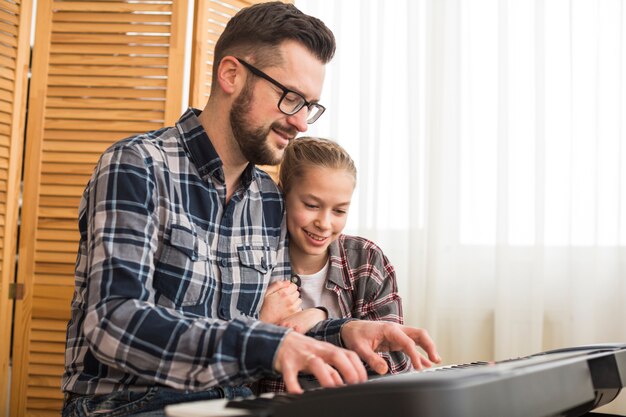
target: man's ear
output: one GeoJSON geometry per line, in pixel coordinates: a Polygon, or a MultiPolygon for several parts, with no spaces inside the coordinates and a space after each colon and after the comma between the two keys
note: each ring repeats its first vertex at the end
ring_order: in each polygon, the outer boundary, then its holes
{"type": "Polygon", "coordinates": [[[243,75],[243,69],[235,57],[231,56],[226,56],[220,61],[216,75],[217,79],[213,81],[217,82],[222,91],[227,94],[232,94],[242,87],[245,81],[243,75]]]}

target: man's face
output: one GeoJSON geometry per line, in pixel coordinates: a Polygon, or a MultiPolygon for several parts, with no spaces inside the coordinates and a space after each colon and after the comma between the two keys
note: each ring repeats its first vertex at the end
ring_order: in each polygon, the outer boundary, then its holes
{"type": "Polygon", "coordinates": [[[269,136],[272,131],[280,132],[280,135],[288,139],[284,141],[286,143],[297,135],[298,130],[290,126],[284,126],[278,121],[274,121],[268,126],[253,126],[250,121],[252,110],[252,99],[254,86],[252,82],[247,82],[244,89],[236,99],[233,104],[230,115],[230,119],[233,135],[238,144],[241,151],[246,160],[257,165],[277,165],[282,158],[282,152],[285,146],[280,147],[278,153],[270,144],[269,136]]]}
{"type": "MultiPolygon", "coordinates": [[[[245,86],[233,103],[230,114],[231,129],[243,156],[252,163],[262,165],[277,165],[282,158],[285,147],[300,132],[305,132],[308,127],[306,122],[307,114],[306,106],[294,115],[287,115],[278,110],[278,102],[282,94],[282,90],[265,80],[248,73],[245,86]]],[[[286,42],[281,47],[283,61],[280,66],[263,68],[263,71],[286,87],[299,93],[311,102],[319,100],[324,78],[325,66],[307,50],[295,42],[286,42]]]]}

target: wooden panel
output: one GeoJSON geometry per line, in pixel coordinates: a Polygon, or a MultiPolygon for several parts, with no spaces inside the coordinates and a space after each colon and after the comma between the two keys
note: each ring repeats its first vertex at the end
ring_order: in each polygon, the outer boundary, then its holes
{"type": "MultiPolygon", "coordinates": [[[[194,24],[192,50],[190,106],[196,108],[203,109],[210,94],[213,65],[213,55],[216,42],[226,25],[229,19],[241,9],[250,5],[263,2],[263,0],[208,0],[195,2],[194,24]]],[[[270,174],[274,180],[278,182],[278,166],[263,166],[259,167],[270,174]]],[[[293,3],[293,1],[284,1],[288,3],[293,3]]]]}
{"type": "MultiPolygon", "coordinates": [[[[33,57],[24,181],[24,206],[22,212],[17,280],[26,286],[26,298],[16,304],[13,383],[11,397],[11,417],[58,415],[62,404],[60,381],[63,370],[66,325],[69,318],[74,279],[73,273],[79,236],[77,229],[78,203],[99,156],[111,143],[127,136],[173,124],[180,115],[182,104],[184,41],[188,5],[187,0],[158,1],[144,0],[76,1],[38,0],[36,30],[33,57]]],[[[2,159],[2,143],[0,139],[0,163],[2,159]]],[[[0,104],[0,121],[4,109],[0,104]]]]}
{"type": "Polygon", "coordinates": [[[23,155],[23,145],[28,72],[30,49],[29,41],[32,10],[32,2],[7,1],[0,1],[0,69],[0,142],[0,296],[0,409],[4,413],[8,406],[9,366],[9,358],[12,338],[10,333],[13,311],[13,301],[8,299],[8,286],[15,278],[15,270],[17,227],[17,219],[19,208],[20,178],[23,155]]]}

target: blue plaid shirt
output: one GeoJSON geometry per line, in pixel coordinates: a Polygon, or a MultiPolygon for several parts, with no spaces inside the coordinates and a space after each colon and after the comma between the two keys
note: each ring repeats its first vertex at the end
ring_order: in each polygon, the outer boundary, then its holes
{"type": "MultiPolygon", "coordinates": [[[[75,290],[68,329],[62,390],[81,394],[101,394],[121,389],[144,390],[149,386],[164,385],[178,389],[196,391],[223,384],[230,385],[240,384],[272,373],[275,354],[288,329],[256,321],[267,283],[290,276],[290,270],[285,246],[284,202],[279,190],[268,175],[250,164],[242,175],[241,184],[227,204],[222,163],[198,119],[199,110],[189,109],[175,126],[132,137],[116,143],[102,155],[82,198],[79,213],[80,242],[75,273],[75,290]]],[[[341,322],[334,321],[321,330],[319,337],[338,344],[341,322]]]]}

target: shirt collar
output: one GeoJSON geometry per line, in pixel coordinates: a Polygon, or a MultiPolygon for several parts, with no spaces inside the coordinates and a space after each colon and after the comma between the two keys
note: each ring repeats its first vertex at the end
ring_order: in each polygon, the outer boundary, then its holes
{"type": "MultiPolygon", "coordinates": [[[[202,111],[194,108],[189,108],[180,118],[176,124],[178,130],[181,136],[183,145],[189,154],[192,160],[196,166],[201,177],[204,178],[208,175],[218,179],[221,183],[225,181],[223,169],[223,163],[198,118],[202,111]]],[[[241,178],[241,184],[247,189],[253,180],[257,178],[257,174],[254,164],[249,163],[243,172],[241,178]]]]}
{"type": "Polygon", "coordinates": [[[327,280],[346,290],[352,289],[352,284],[349,276],[345,276],[344,272],[343,263],[347,261],[347,257],[341,252],[345,251],[340,243],[343,239],[343,235],[340,235],[335,241],[330,244],[329,249],[329,254],[330,266],[327,277],[327,280]]]}

